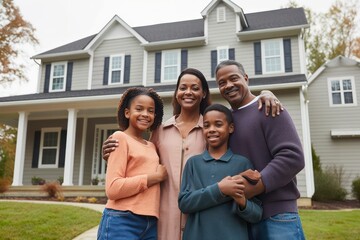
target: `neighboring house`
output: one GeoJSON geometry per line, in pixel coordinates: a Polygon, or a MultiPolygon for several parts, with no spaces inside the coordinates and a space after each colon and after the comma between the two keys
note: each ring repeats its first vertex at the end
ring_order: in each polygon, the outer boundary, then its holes
{"type": "Polygon", "coordinates": [[[118,102],[122,93],[130,86],[144,86],[154,88],[163,97],[165,104],[165,120],[172,115],[171,99],[175,88],[177,77],[182,69],[189,67],[197,68],[205,74],[210,85],[213,101],[227,104],[219,94],[214,75],[214,69],[219,62],[226,59],[235,59],[243,64],[249,76],[251,89],[256,94],[263,89],[270,89],[280,98],[292,116],[303,144],[306,158],[306,167],[298,176],[298,183],[302,198],[310,198],[314,192],[307,105],[303,93],[307,83],[303,37],[303,31],[308,25],[303,8],[292,8],[245,14],[241,8],[229,0],[212,0],[201,13],[200,19],[138,27],[131,27],[118,16],[114,16],[110,21],[99,33],[34,56],[37,61],[41,60],[38,93],[26,95],[0,98],[0,119],[18,128],[18,133],[13,186],[30,185],[33,175],[52,181],[63,175],[65,185],[89,185],[94,177],[104,178],[106,167],[101,155],[102,142],[118,127],[115,115],[118,102]]]}
{"type": "Polygon", "coordinates": [[[327,62],[321,67],[310,77],[307,92],[309,103],[309,112],[311,135],[311,140],[316,153],[320,158],[322,168],[335,167],[339,170],[343,169],[343,187],[346,187],[348,193],[351,193],[351,186],[353,179],[360,176],[360,76],[360,62],[341,56],[339,56],[327,62]]]}

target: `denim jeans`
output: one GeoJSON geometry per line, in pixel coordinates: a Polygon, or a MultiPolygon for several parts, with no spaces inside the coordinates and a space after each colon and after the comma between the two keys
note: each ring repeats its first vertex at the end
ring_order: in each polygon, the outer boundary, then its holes
{"type": "Polygon", "coordinates": [[[304,240],[305,238],[300,218],[298,213],[282,213],[273,216],[269,218],[265,219],[258,223],[251,225],[252,237],[253,240],[304,240]]]}
{"type": "Polygon", "coordinates": [[[122,211],[110,209],[105,208],[102,217],[99,227],[98,232],[97,239],[100,240],[157,240],[157,218],[150,216],[144,216],[135,214],[129,211],[122,211]]]}

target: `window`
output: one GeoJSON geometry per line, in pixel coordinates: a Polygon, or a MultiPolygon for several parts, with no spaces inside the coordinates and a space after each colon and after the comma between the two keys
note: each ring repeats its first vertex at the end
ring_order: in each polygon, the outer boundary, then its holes
{"type": "Polygon", "coordinates": [[[346,106],[352,105],[356,105],[355,83],[353,77],[342,77],[340,78],[329,78],[328,80],[329,92],[329,96],[330,106],[341,106],[348,105],[346,106]]]}
{"type": "Polygon", "coordinates": [[[162,68],[161,75],[162,73],[161,79],[166,82],[167,81],[176,81],[178,76],[180,73],[180,69],[181,57],[180,50],[173,50],[171,51],[163,51],[162,54],[162,65],[161,63],[162,68]]]}
{"type": "Polygon", "coordinates": [[[109,77],[109,84],[119,84],[123,83],[124,69],[124,55],[114,55],[110,57],[109,77]]]}
{"type": "Polygon", "coordinates": [[[271,40],[265,40],[261,42],[262,64],[263,68],[262,69],[264,74],[271,73],[277,73],[284,72],[284,65],[283,40],[281,39],[273,39],[271,40]]]}
{"type": "Polygon", "coordinates": [[[39,168],[57,168],[59,159],[60,137],[61,128],[43,128],[41,132],[40,150],[39,157],[39,168]]]}
{"type": "Polygon", "coordinates": [[[60,63],[56,63],[52,64],[51,72],[50,87],[50,92],[65,91],[66,75],[67,70],[67,66],[66,62],[58,62],[60,63]]]}
{"type": "Polygon", "coordinates": [[[228,60],[229,58],[229,48],[227,47],[218,47],[217,50],[217,56],[218,62],[216,63],[219,63],[225,60],[228,60]]]}

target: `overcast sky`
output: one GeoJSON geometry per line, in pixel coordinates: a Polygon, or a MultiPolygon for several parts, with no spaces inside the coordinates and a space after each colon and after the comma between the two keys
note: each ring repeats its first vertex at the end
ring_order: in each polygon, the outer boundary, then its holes
{"type": "MultiPolygon", "coordinates": [[[[196,19],[201,18],[201,12],[212,0],[13,0],[16,6],[18,6],[25,20],[31,23],[36,30],[35,34],[41,43],[36,48],[28,50],[29,57],[99,32],[110,21],[114,15],[117,15],[124,21],[132,27],[148,25],[160,23],[196,19]]],[[[257,12],[278,9],[288,4],[290,0],[231,0],[236,4],[242,8],[245,13],[257,12]]],[[[35,92],[38,75],[37,65],[31,61],[29,63],[28,75],[30,79],[29,83],[23,84],[19,87],[17,83],[10,88],[5,90],[0,88],[0,96],[35,92]]],[[[308,7],[318,13],[327,11],[336,0],[293,0],[300,6],[308,7]]]]}

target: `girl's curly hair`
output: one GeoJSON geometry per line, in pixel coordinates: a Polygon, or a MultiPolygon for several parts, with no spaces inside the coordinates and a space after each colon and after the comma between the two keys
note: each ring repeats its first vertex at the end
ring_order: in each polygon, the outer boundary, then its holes
{"type": "Polygon", "coordinates": [[[162,123],[163,115],[163,102],[160,96],[151,88],[135,87],[131,87],[133,88],[128,88],[123,94],[119,102],[118,108],[117,111],[117,117],[118,123],[120,130],[124,130],[128,128],[129,124],[129,120],[125,116],[125,110],[126,108],[130,108],[131,103],[134,98],[140,95],[145,95],[150,97],[154,100],[155,106],[155,114],[154,123],[150,126],[150,130],[152,131],[158,127],[162,123]]]}

